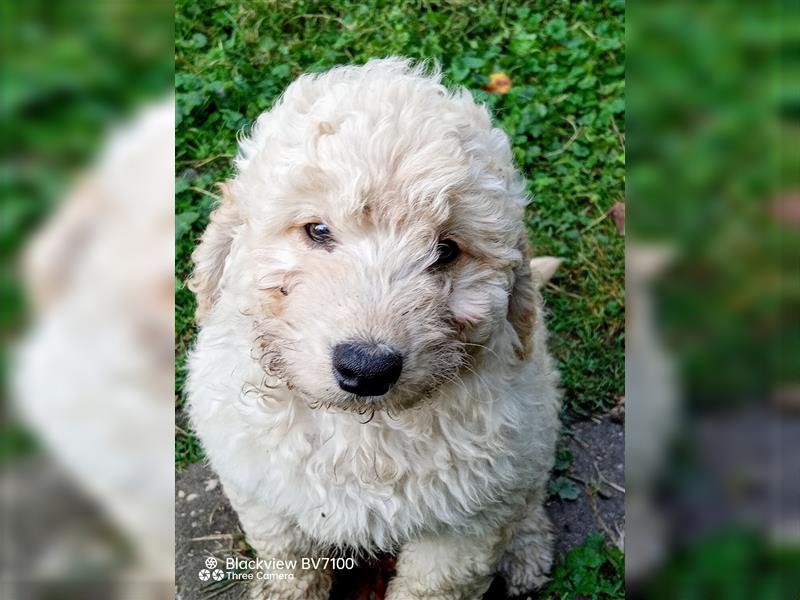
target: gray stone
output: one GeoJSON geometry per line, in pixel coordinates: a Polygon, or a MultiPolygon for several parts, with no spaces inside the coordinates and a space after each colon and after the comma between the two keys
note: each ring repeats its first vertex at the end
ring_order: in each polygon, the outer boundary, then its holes
{"type": "Polygon", "coordinates": [[[546,506],[554,525],[557,538],[556,555],[560,559],[572,548],[581,544],[588,534],[597,531],[605,534],[611,543],[620,545],[624,526],[624,427],[607,419],[598,422],[593,420],[575,423],[563,433],[574,458],[571,475],[581,488],[581,493],[575,501],[551,500],[546,506]]]}

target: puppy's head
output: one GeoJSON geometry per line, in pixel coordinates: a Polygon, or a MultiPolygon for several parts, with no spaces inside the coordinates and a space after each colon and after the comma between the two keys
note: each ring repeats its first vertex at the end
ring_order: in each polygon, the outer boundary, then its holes
{"type": "Polygon", "coordinates": [[[389,59],[297,79],[274,108],[260,116],[249,139],[242,140],[235,179],[224,187],[225,199],[214,215],[194,256],[196,269],[191,285],[198,295],[198,320],[236,316],[252,322],[254,346],[265,370],[305,396],[311,403],[364,411],[408,407],[442,384],[454,380],[481,352],[490,352],[509,361],[524,360],[530,348],[535,293],[528,263],[528,243],[522,218],[525,199],[523,182],[514,168],[507,136],[491,126],[489,115],[466,91],[450,93],[440,84],[438,74],[427,74],[403,60],[389,59]],[[237,310],[217,310],[217,303],[237,310]]]}

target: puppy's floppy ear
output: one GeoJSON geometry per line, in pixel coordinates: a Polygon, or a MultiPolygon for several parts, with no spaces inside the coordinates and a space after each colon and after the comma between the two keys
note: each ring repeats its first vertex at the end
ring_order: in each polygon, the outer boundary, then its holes
{"type": "Polygon", "coordinates": [[[195,293],[197,301],[196,321],[201,324],[218,298],[220,280],[222,276],[226,259],[231,249],[234,228],[242,222],[237,204],[232,194],[230,182],[226,182],[219,185],[222,196],[221,204],[211,213],[209,224],[203,234],[200,243],[192,254],[194,270],[188,284],[189,289],[195,293]]]}
{"type": "Polygon", "coordinates": [[[564,259],[550,256],[542,256],[533,258],[530,262],[531,271],[534,278],[534,285],[536,289],[540,289],[549,282],[558,268],[562,263],[564,259]]]}
{"type": "Polygon", "coordinates": [[[531,254],[530,244],[525,233],[521,232],[516,248],[522,253],[522,259],[518,266],[513,269],[514,282],[509,300],[507,318],[516,334],[517,341],[514,345],[515,352],[520,360],[524,360],[529,356],[531,349],[532,335],[536,317],[537,293],[529,262],[531,254]]]}

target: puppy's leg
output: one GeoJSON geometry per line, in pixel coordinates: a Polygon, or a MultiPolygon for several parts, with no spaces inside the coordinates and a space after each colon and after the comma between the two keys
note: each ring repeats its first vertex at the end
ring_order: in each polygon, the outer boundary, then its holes
{"type": "Polygon", "coordinates": [[[276,514],[259,502],[242,498],[226,489],[232,505],[237,512],[248,542],[256,551],[259,558],[269,561],[284,561],[283,568],[269,568],[255,572],[247,596],[252,600],[328,600],[332,583],[330,571],[325,569],[302,569],[302,558],[318,558],[324,555],[319,545],[302,533],[292,520],[276,514]]]}
{"type": "Polygon", "coordinates": [[[432,535],[409,543],[402,548],[397,561],[397,573],[388,586],[386,600],[479,600],[489,587],[501,556],[509,540],[509,535],[504,531],[499,531],[478,538],[453,534],[432,535]]]}
{"type": "Polygon", "coordinates": [[[500,564],[499,572],[506,582],[508,594],[513,596],[532,591],[539,588],[548,581],[548,577],[553,561],[553,548],[554,536],[551,523],[544,509],[541,494],[534,494],[529,500],[523,517],[518,523],[511,542],[506,551],[500,564]]]}

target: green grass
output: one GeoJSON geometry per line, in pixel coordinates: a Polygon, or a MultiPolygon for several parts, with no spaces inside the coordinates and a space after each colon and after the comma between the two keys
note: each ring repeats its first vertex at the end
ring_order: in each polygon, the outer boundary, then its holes
{"type": "MultiPolygon", "coordinates": [[[[448,84],[466,86],[487,106],[512,140],[516,161],[528,179],[533,202],[525,217],[536,252],[564,257],[565,263],[544,295],[551,313],[552,349],[562,368],[566,413],[593,414],[607,410],[624,391],[624,242],[604,213],[616,202],[624,201],[624,3],[618,0],[571,2],[351,2],[246,2],[177,0],[176,7],[176,201],[177,223],[176,314],[177,386],[180,391],[185,373],[185,355],[194,337],[194,300],[184,284],[191,270],[189,255],[205,225],[213,203],[214,184],[230,176],[237,134],[272,104],[285,87],[299,74],[388,55],[439,60],[448,84]],[[489,75],[497,70],[509,74],[514,85],[507,95],[493,95],[482,90],[489,75]]],[[[198,459],[201,451],[189,433],[178,432],[175,460],[179,467],[198,459]]],[[[184,400],[177,394],[178,424],[185,423],[179,411],[184,400]]]]}

